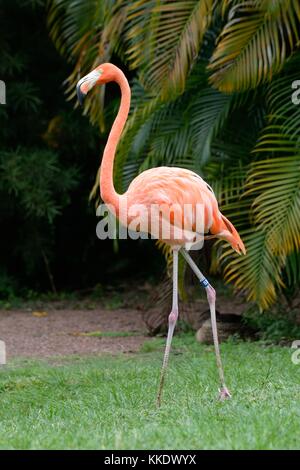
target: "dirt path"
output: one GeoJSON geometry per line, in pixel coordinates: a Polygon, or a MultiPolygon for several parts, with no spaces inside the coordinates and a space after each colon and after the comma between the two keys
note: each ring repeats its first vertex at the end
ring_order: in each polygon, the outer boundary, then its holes
{"type": "MultiPolygon", "coordinates": [[[[93,355],[105,353],[111,353],[116,354],[120,353],[137,352],[143,343],[149,338],[146,326],[142,318],[141,310],[132,307],[108,309],[101,306],[94,307],[83,304],[76,307],[71,302],[53,302],[46,304],[27,305],[17,310],[0,310],[0,339],[6,343],[7,357],[41,357],[67,355],[93,355]],[[99,336],[89,335],[95,333],[99,336]]],[[[182,305],[180,312],[181,318],[186,320],[196,331],[203,321],[201,312],[207,311],[208,306],[206,300],[202,299],[191,305],[182,305]]],[[[217,307],[221,306],[221,313],[234,313],[239,315],[244,310],[245,306],[241,300],[219,296],[217,307]]],[[[151,315],[152,309],[157,315],[157,309],[155,305],[147,314],[151,315]]]]}
{"type": "Polygon", "coordinates": [[[64,310],[49,310],[45,312],[36,312],[20,310],[0,310],[0,339],[6,342],[7,358],[16,356],[31,357],[43,357],[76,354],[85,355],[92,354],[130,352],[136,352],[144,341],[148,338],[145,326],[142,320],[140,312],[126,309],[114,310],[64,310]],[[105,336],[86,336],[85,333],[100,332],[105,336]],[[119,333],[125,336],[106,336],[104,334],[119,333]]]}

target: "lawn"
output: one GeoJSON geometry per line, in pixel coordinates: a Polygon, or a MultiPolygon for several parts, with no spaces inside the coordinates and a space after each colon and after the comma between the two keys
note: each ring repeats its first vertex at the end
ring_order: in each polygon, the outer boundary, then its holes
{"type": "Polygon", "coordinates": [[[239,343],[229,342],[222,345],[227,381],[233,397],[230,401],[217,402],[217,375],[212,347],[198,345],[191,334],[176,336],[161,409],[156,408],[155,400],[164,343],[163,339],[148,340],[139,353],[134,355],[89,357],[72,357],[43,360],[14,360],[0,371],[0,448],[5,449],[232,449],[299,449],[300,437],[300,393],[299,380],[300,366],[291,362],[291,349],[272,346],[267,347],[260,343],[239,343]]]}

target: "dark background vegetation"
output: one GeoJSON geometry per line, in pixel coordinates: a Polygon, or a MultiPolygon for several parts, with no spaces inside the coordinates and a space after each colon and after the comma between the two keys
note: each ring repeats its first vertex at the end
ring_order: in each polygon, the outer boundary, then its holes
{"type": "MultiPolygon", "coordinates": [[[[89,193],[94,183],[106,137],[96,126],[92,127],[87,118],[82,116],[82,109],[74,109],[74,103],[67,102],[64,92],[63,83],[70,70],[69,66],[56,50],[48,35],[44,2],[30,2],[19,0],[2,0],[0,7],[0,77],[7,84],[7,105],[0,107],[0,209],[1,239],[0,262],[0,294],[2,298],[12,295],[26,295],[27,291],[84,290],[103,283],[117,283],[121,280],[139,282],[163,269],[164,263],[151,241],[119,241],[117,248],[111,240],[103,241],[98,240],[95,233],[98,220],[95,214],[95,202],[89,200],[89,193]]],[[[112,118],[119,99],[117,87],[110,87],[106,98],[110,105],[108,120],[112,118]]]]}

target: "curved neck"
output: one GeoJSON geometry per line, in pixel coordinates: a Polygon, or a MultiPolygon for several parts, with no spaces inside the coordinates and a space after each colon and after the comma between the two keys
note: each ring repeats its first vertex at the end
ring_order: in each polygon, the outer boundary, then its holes
{"type": "Polygon", "coordinates": [[[113,180],[113,166],[116,149],[119,141],[129,113],[131,92],[127,79],[121,70],[116,68],[116,75],[115,80],[121,88],[121,101],[118,113],[111,129],[104,151],[100,171],[100,191],[102,200],[107,204],[112,204],[118,213],[119,201],[120,195],[115,190],[113,180]]]}

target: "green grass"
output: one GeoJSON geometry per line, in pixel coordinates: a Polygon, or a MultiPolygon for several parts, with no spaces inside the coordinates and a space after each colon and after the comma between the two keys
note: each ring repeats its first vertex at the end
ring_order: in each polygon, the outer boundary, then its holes
{"type": "Polygon", "coordinates": [[[216,400],[218,384],[213,348],[197,345],[191,334],[174,338],[174,346],[161,409],[156,408],[155,399],[163,349],[164,339],[148,340],[139,354],[114,357],[107,355],[91,358],[70,357],[49,361],[16,360],[0,370],[0,446],[4,449],[156,449],[286,449],[299,448],[300,436],[300,396],[299,381],[300,365],[293,365],[290,348],[266,347],[259,343],[228,343],[222,345],[228,385],[233,395],[232,400],[220,403],[216,400]]]}
{"type": "Polygon", "coordinates": [[[136,332],[132,331],[111,331],[107,332],[97,331],[93,331],[91,332],[83,333],[79,334],[82,336],[93,337],[126,337],[139,336],[141,333],[136,332]]]}

